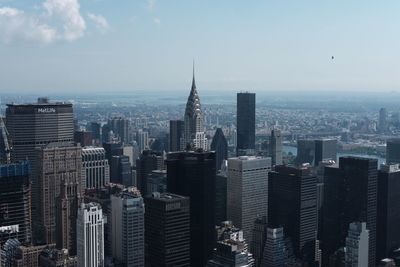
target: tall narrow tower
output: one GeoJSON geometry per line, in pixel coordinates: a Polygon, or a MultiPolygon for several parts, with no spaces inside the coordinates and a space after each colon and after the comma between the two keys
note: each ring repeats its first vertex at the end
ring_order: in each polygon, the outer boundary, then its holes
{"type": "Polygon", "coordinates": [[[191,90],[187,101],[184,118],[184,141],[182,145],[184,149],[190,143],[191,147],[198,148],[207,149],[207,139],[205,138],[204,127],[204,120],[201,108],[200,98],[197,91],[195,82],[194,65],[193,63],[193,74],[191,90]]]}
{"type": "Polygon", "coordinates": [[[256,93],[243,92],[245,93],[238,93],[237,96],[237,156],[250,155],[255,155],[255,125],[256,93]]]}
{"type": "Polygon", "coordinates": [[[99,204],[95,203],[91,203],[85,204],[82,203],[80,208],[78,209],[77,224],[77,243],[78,267],[100,267],[104,266],[104,229],[105,217],[103,217],[102,210],[99,204]]]}

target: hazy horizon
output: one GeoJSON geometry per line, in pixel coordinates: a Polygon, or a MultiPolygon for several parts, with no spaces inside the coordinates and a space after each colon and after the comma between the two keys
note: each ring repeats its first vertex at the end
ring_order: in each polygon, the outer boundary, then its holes
{"type": "Polygon", "coordinates": [[[400,91],[400,54],[398,50],[400,39],[398,33],[400,2],[393,0],[385,1],[385,5],[372,0],[327,2],[321,1],[254,1],[250,2],[232,1],[214,1],[142,0],[132,1],[90,0],[34,0],[28,1],[0,0],[0,70],[2,74],[0,81],[0,92],[39,92],[104,92],[113,90],[117,92],[189,90],[192,74],[192,60],[196,61],[196,80],[200,90],[237,91],[241,90],[260,91],[400,91]]]}

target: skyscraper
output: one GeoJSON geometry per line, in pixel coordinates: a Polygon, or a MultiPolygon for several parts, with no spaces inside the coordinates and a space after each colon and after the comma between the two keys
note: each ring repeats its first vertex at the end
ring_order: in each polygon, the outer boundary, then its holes
{"type": "Polygon", "coordinates": [[[211,143],[211,150],[216,152],[216,166],[217,170],[220,170],[223,162],[225,160],[227,160],[228,156],[228,144],[226,139],[221,128],[217,128],[211,143]]]}
{"type": "Polygon", "coordinates": [[[363,267],[368,266],[368,256],[369,230],[367,230],[365,222],[354,222],[350,223],[347,237],[346,238],[345,264],[346,267],[363,267]]]}
{"type": "Polygon", "coordinates": [[[319,163],[325,160],[332,160],[336,161],[337,153],[337,139],[319,139],[311,140],[307,139],[305,140],[297,140],[298,147],[297,150],[297,156],[296,161],[298,164],[309,163],[314,166],[318,166],[319,163]]]}
{"type": "Polygon", "coordinates": [[[378,178],[377,215],[377,260],[390,257],[394,250],[400,247],[400,230],[397,223],[400,222],[400,169],[398,164],[394,165],[382,165],[378,174],[378,178]]]}
{"type": "Polygon", "coordinates": [[[180,151],[181,149],[181,141],[183,137],[184,129],[184,121],[180,120],[170,120],[169,129],[169,151],[172,152],[180,151]]]}
{"type": "Polygon", "coordinates": [[[127,119],[120,117],[115,117],[108,120],[108,124],[113,133],[117,135],[120,142],[124,143],[128,143],[132,140],[129,140],[129,122],[127,119]]]}
{"type": "Polygon", "coordinates": [[[255,152],[255,124],[256,94],[254,93],[244,92],[246,93],[238,93],[237,96],[237,155],[253,155],[255,152]]]}
{"type": "Polygon", "coordinates": [[[122,191],[125,187],[119,184],[109,184],[103,189],[97,189],[87,190],[85,194],[85,203],[95,202],[101,205],[102,213],[107,217],[107,221],[104,225],[104,252],[106,257],[112,257],[112,211],[111,196],[116,194],[122,191]]]}
{"type": "Polygon", "coordinates": [[[263,258],[260,266],[265,267],[278,267],[285,266],[286,260],[286,248],[285,244],[283,228],[282,227],[278,228],[267,228],[267,233],[264,253],[263,254],[263,258]]]}
{"type": "Polygon", "coordinates": [[[169,193],[161,194],[156,192],[145,198],[146,211],[145,214],[145,224],[146,262],[150,267],[177,266],[190,266],[190,211],[189,198],[169,193]]]}
{"type": "Polygon", "coordinates": [[[83,183],[81,147],[77,146],[64,146],[61,144],[50,144],[43,148],[37,150],[38,172],[38,180],[39,192],[38,197],[39,201],[38,206],[38,230],[41,238],[39,241],[49,244],[57,243],[58,248],[67,248],[73,256],[75,252],[76,236],[76,217],[78,208],[83,196],[83,183]]]}
{"type": "Polygon", "coordinates": [[[136,139],[139,149],[139,150],[141,154],[144,150],[148,150],[149,148],[149,134],[147,131],[140,129],[139,129],[136,134],[136,139]]]}
{"type": "Polygon", "coordinates": [[[337,140],[335,139],[328,139],[324,138],[326,139],[319,139],[315,140],[315,166],[318,166],[319,163],[326,160],[331,160],[336,161],[337,155],[337,140]]]}
{"type": "Polygon", "coordinates": [[[272,160],[272,166],[278,165],[282,165],[283,164],[282,157],[282,138],[281,131],[275,129],[271,131],[270,142],[269,147],[270,151],[269,154],[272,160]]]}
{"type": "Polygon", "coordinates": [[[183,151],[188,144],[193,148],[199,148],[207,150],[208,144],[204,131],[204,120],[202,111],[201,107],[200,98],[196,88],[194,70],[193,66],[193,76],[191,90],[187,100],[184,118],[184,142],[180,144],[183,151]]]}
{"type": "Polygon", "coordinates": [[[104,266],[104,229],[105,217],[103,217],[102,209],[99,204],[95,203],[91,203],[85,204],[82,203],[78,211],[77,226],[77,251],[78,267],[100,267],[104,266]]]}
{"type": "Polygon", "coordinates": [[[79,143],[82,147],[91,146],[93,142],[92,135],[92,133],[88,131],[83,130],[79,130],[74,132],[74,141],[75,143],[79,143]]]}
{"type": "Polygon", "coordinates": [[[101,124],[97,122],[91,122],[88,126],[88,130],[92,133],[92,137],[95,142],[97,145],[101,143],[101,124]]]}
{"type": "Polygon", "coordinates": [[[85,189],[92,189],[97,188],[95,189],[104,188],[110,181],[110,169],[108,160],[106,159],[105,152],[104,148],[98,147],[86,147],[82,149],[82,155],[83,171],[85,175],[85,183],[84,185],[85,189]]]}
{"type": "Polygon", "coordinates": [[[129,157],[124,155],[121,155],[117,156],[112,156],[111,163],[112,168],[111,169],[111,182],[116,183],[122,184],[126,186],[132,186],[133,184],[133,179],[131,165],[129,159],[129,157]]]}
{"type": "Polygon", "coordinates": [[[314,166],[315,160],[315,141],[313,140],[304,139],[300,139],[298,140],[297,141],[297,150],[296,163],[298,164],[309,163],[314,166]]]}
{"type": "Polygon", "coordinates": [[[212,253],[214,245],[215,209],[215,191],[216,175],[215,152],[200,152],[187,151],[185,152],[177,152],[168,154],[167,163],[167,188],[168,192],[185,196],[190,197],[190,249],[191,251],[190,256],[191,262],[190,266],[204,266],[212,253]]]}
{"type": "Polygon", "coordinates": [[[243,230],[244,237],[250,244],[252,240],[252,232],[254,225],[254,221],[259,217],[264,217],[268,218],[268,173],[271,169],[271,159],[251,156],[242,156],[240,157],[228,159],[227,202],[227,216],[235,225],[243,230]]]}
{"type": "Polygon", "coordinates": [[[341,157],[339,160],[339,167],[326,167],[324,177],[323,225],[322,240],[323,264],[327,263],[330,256],[334,254],[339,248],[344,246],[349,224],[356,221],[366,222],[366,226],[369,231],[369,266],[375,266],[376,233],[377,197],[377,160],[375,159],[352,157],[341,157]]]}
{"type": "MultiPolygon", "coordinates": [[[[227,220],[227,178],[228,180],[227,174],[227,170],[226,165],[223,170],[219,171],[216,176],[215,202],[215,223],[219,223],[227,220]]],[[[225,164],[227,164],[227,161],[225,161],[225,164]]]]}
{"type": "Polygon", "coordinates": [[[139,191],[135,188],[131,187],[111,197],[111,202],[112,206],[111,211],[111,219],[112,253],[113,257],[121,262],[126,266],[137,267],[143,267],[145,258],[144,235],[144,203],[139,191]]]}
{"type": "Polygon", "coordinates": [[[160,153],[149,150],[145,150],[136,161],[137,186],[143,196],[146,196],[148,192],[147,191],[147,186],[148,176],[151,172],[151,171],[159,169],[160,166],[159,161],[162,160],[162,154],[160,153]]]}
{"type": "Polygon", "coordinates": [[[15,237],[22,243],[29,243],[31,240],[31,208],[29,172],[29,164],[26,160],[22,162],[5,164],[0,164],[0,247],[9,238],[15,237]]]}
{"type": "Polygon", "coordinates": [[[379,111],[378,132],[379,131],[380,133],[384,133],[386,132],[388,127],[387,126],[387,116],[388,118],[387,110],[385,108],[381,108],[379,111]]]}
{"type": "Polygon", "coordinates": [[[400,163],[400,138],[395,138],[387,140],[386,149],[386,163],[389,164],[393,164],[400,163]]]}
{"type": "Polygon", "coordinates": [[[163,193],[167,192],[167,174],[166,170],[153,170],[147,177],[147,191],[146,189],[147,194],[149,194],[155,192],[163,193]]]}
{"type": "Polygon", "coordinates": [[[316,238],[317,214],[316,191],[316,185],[317,181],[315,176],[311,173],[311,169],[307,167],[298,168],[286,166],[276,166],[275,171],[269,172],[269,223],[270,227],[278,228],[282,226],[286,237],[291,239],[296,257],[306,262],[310,263],[314,262],[315,251],[314,248],[316,238]]]}
{"type": "Polygon", "coordinates": [[[266,217],[258,217],[254,222],[253,234],[252,241],[250,245],[250,250],[253,255],[253,257],[255,260],[255,267],[259,267],[263,258],[264,248],[266,240],[267,234],[268,223],[266,217]]]}
{"type": "Polygon", "coordinates": [[[35,149],[38,147],[42,147],[52,142],[73,142],[74,138],[74,125],[72,104],[61,102],[51,103],[45,98],[39,98],[37,103],[27,104],[8,104],[6,112],[6,125],[13,144],[13,158],[16,160],[29,160],[31,165],[32,201],[32,213],[34,222],[36,222],[38,195],[37,155],[35,149]]]}

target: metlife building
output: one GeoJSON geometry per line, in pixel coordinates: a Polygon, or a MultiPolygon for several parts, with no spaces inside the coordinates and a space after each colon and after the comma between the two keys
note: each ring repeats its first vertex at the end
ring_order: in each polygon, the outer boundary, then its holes
{"type": "Polygon", "coordinates": [[[52,103],[46,98],[39,98],[37,103],[21,104],[8,104],[6,111],[6,125],[12,145],[12,159],[17,161],[24,160],[29,160],[31,168],[32,194],[32,217],[36,214],[37,199],[36,199],[38,187],[36,170],[37,166],[36,149],[41,148],[51,143],[72,143],[74,127],[73,118],[73,108],[71,103],[59,102],[52,103]]]}

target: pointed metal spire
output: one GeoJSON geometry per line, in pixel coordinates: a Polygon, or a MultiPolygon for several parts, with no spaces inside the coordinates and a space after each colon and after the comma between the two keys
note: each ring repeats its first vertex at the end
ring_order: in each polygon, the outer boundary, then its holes
{"type": "Polygon", "coordinates": [[[195,62],[193,58],[193,71],[192,86],[191,90],[192,88],[192,90],[196,89],[195,78],[195,62]]]}

